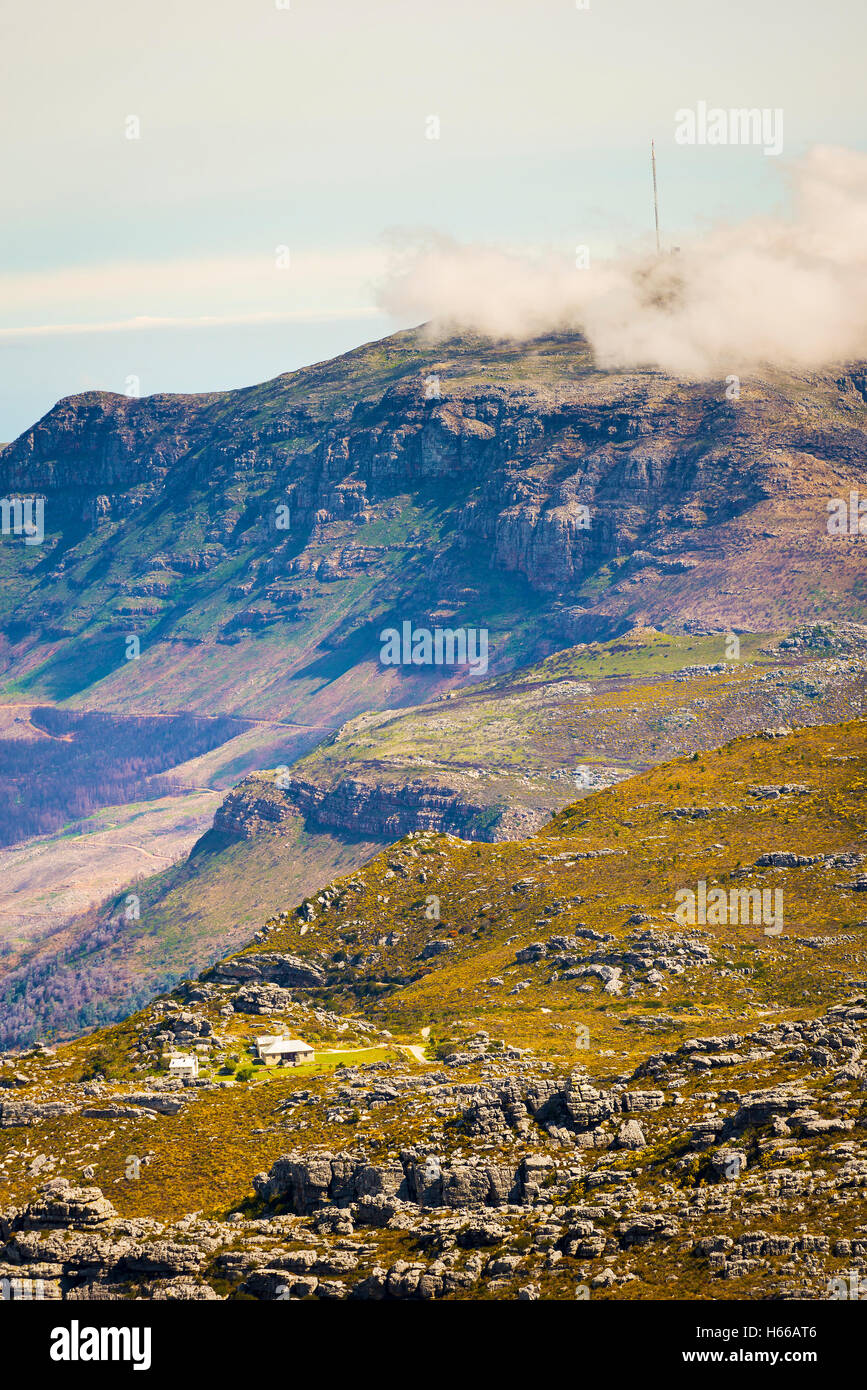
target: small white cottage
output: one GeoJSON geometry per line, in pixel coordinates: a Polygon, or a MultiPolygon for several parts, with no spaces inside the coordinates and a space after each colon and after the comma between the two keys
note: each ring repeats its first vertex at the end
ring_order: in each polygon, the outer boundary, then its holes
{"type": "Polygon", "coordinates": [[[198,1076],[199,1065],[198,1058],[194,1055],[177,1055],[169,1057],[168,1068],[170,1076],[185,1080],[195,1080],[198,1076]]]}
{"type": "Polygon", "coordinates": [[[313,1048],[301,1039],[280,1038],[265,1039],[259,1046],[259,1055],[266,1066],[283,1066],[290,1065],[294,1066],[314,1060],[315,1054],[313,1048]]]}

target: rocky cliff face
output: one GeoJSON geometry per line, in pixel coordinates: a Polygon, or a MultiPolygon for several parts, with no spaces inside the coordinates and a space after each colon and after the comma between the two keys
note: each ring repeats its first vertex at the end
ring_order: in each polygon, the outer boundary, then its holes
{"type": "Polygon", "coordinates": [[[453,790],[414,779],[405,783],[377,784],[349,777],[330,787],[287,775],[281,788],[268,776],[251,776],[229,793],[215,814],[214,830],[243,840],[275,830],[299,817],[316,827],[375,837],[387,842],[401,838],[411,831],[430,831],[490,842],[518,839],[539,829],[551,816],[548,810],[535,811],[518,807],[494,807],[469,803],[453,790]]]}
{"type": "Polygon", "coordinates": [[[90,392],[61,400],[47,415],[6,449],[2,457],[4,485],[8,492],[29,491],[46,493],[61,514],[95,521],[101,513],[86,505],[80,513],[75,502],[91,503],[96,495],[104,494],[107,505],[124,507],[124,500],[156,494],[180,459],[189,454],[201,429],[203,408],[210,397],[155,396],[141,400],[104,392],[90,392]]]}
{"type": "MultiPolygon", "coordinates": [[[[135,632],[156,651],[152,673],[165,689],[168,660],[179,697],[200,699],[190,668],[203,657],[166,648],[244,644],[245,667],[272,670],[277,654],[262,638],[279,639],[284,670],[320,675],[378,661],[378,628],[394,618],[489,626],[495,664],[504,667],[573,639],[613,633],[635,621],[706,621],[718,627],[766,628],[802,618],[806,572],[821,558],[832,577],[825,603],[843,605],[853,582],[851,544],[826,532],[826,501],[866,482],[867,411],[858,373],[753,379],[728,401],[723,383],[683,383],[653,372],[618,374],[595,371],[579,338],[551,339],[517,348],[459,339],[432,347],[410,332],[249,390],[216,395],[135,400],[96,392],[64,400],[0,455],[0,492],[44,494],[50,563],[10,568],[9,593],[31,646],[48,636],[108,641],[112,631],[135,632]],[[313,658],[304,635],[313,632],[320,650],[313,658]]],[[[0,618],[13,640],[22,641],[9,606],[0,618]]]]}

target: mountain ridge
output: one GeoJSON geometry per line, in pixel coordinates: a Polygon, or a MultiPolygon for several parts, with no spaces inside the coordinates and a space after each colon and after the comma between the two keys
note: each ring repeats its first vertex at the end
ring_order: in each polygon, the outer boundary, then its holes
{"type": "Polygon", "coordinates": [[[738,400],[726,400],[724,383],[678,381],[657,372],[599,372],[582,340],[563,336],[518,345],[460,339],[430,344],[422,332],[407,332],[259,386],[196,397],[127,398],[93,393],[64,400],[0,455],[0,490],[46,495],[46,547],[1,546],[0,627],[9,689],[113,710],[214,708],[241,715],[333,722],[368,709],[412,702],[467,678],[467,670],[385,668],[379,661],[379,630],[400,621],[489,628],[493,671],[508,669],[578,641],[660,621],[752,631],[790,626],[811,616],[859,618],[856,537],[827,535],[826,500],[866,483],[867,420],[862,367],[839,373],[766,374],[743,381],[738,400]],[[140,659],[125,660],[125,641],[139,639],[140,659]],[[819,556],[824,578],[818,589],[812,577],[819,556]]]}

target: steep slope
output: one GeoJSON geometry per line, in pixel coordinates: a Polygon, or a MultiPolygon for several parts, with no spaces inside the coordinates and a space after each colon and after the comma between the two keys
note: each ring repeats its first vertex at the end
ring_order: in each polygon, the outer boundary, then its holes
{"type": "Polygon", "coordinates": [[[59,1297],[460,1298],[827,1299],[864,1263],[862,1192],[867,1163],[863,1093],[867,956],[863,916],[866,723],[862,717],[839,725],[739,738],[718,750],[675,760],[581,800],[530,840],[492,846],[415,834],[269,925],[261,940],[122,1024],[49,1053],[6,1059],[1,1117],[2,1276],[33,1281],[59,1297]],[[254,1036],[287,1030],[315,1042],[320,1055],[302,1068],[276,1072],[252,1065],[254,1036]],[[740,920],[684,920],[675,907],[702,884],[722,889],[740,920]],[[159,1077],[159,1053],[170,1044],[199,1052],[203,1074],[191,1085],[159,1077]],[[756,920],[742,904],[767,890],[774,912],[756,920]]]}
{"type": "Polygon", "coordinates": [[[433,829],[481,840],[518,839],[537,828],[582,791],[587,793],[683,752],[714,747],[737,734],[779,723],[835,722],[863,709],[867,628],[851,624],[802,627],[781,640],[749,633],[736,640],[737,657],[724,636],[679,636],[638,628],[611,642],[584,644],[560,652],[543,662],[446,695],[420,707],[362,715],[348,723],[278,777],[252,775],[225,800],[216,820],[247,833],[255,823],[301,813],[308,823],[334,829],[362,828],[393,837],[409,830],[433,829]]]}
{"type": "Polygon", "coordinates": [[[655,372],[620,374],[596,370],[583,340],[562,336],[514,346],[464,338],[433,344],[415,330],[247,390],[195,397],[158,396],[137,401],[100,392],[64,400],[0,455],[0,493],[45,496],[45,544],[31,546],[7,536],[0,550],[4,661],[11,690],[117,710],[203,709],[328,724],[365,710],[407,704],[468,675],[467,669],[382,667],[379,631],[401,623],[488,628],[493,670],[504,670],[578,640],[615,634],[637,623],[700,622],[719,629],[772,630],[815,616],[862,616],[857,536],[827,534],[827,502],[865,484],[865,377],[859,368],[835,375],[765,376],[742,382],[738,400],[727,400],[723,383],[678,382],[655,372]],[[128,660],[130,636],[140,639],[141,655],[128,660]]]}
{"type": "Polygon", "coordinates": [[[386,841],[375,837],[323,831],[311,834],[298,821],[276,841],[263,837],[253,844],[239,844],[207,830],[186,857],[157,873],[136,878],[91,909],[48,926],[7,952],[0,975],[0,1047],[19,1047],[71,1036],[122,1017],[189,973],[203,968],[228,948],[241,946],[284,897],[314,892],[334,875],[365,863],[386,841]]]}
{"type": "MultiPolygon", "coordinates": [[[[249,776],[227,795],[188,861],[115,891],[101,909],[52,926],[44,920],[47,892],[77,854],[82,864],[93,864],[105,838],[93,817],[79,837],[20,851],[8,868],[20,887],[23,872],[38,878],[39,897],[29,910],[41,929],[28,931],[26,917],[6,939],[6,959],[0,989],[4,1017],[0,1046],[66,1036],[114,1018],[238,944],[291,893],[313,893],[335,873],[361,866],[379,848],[409,831],[436,830],[476,841],[522,839],[575,799],[681,753],[712,748],[736,735],[789,724],[830,723],[864,711],[867,630],[853,625],[807,627],[781,640],[744,636],[737,661],[719,661],[726,648],[720,637],[684,637],[638,630],[612,642],[571,648],[537,665],[461,690],[426,705],[358,717],[293,766],[249,776]],[[133,892],[138,916],[128,921],[127,898],[133,892]]],[[[190,779],[220,770],[234,745],[254,738],[251,732],[204,756],[186,770],[190,779]]]]}

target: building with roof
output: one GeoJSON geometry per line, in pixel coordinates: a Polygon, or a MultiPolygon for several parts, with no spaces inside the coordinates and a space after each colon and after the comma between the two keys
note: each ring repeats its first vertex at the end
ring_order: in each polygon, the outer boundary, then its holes
{"type": "Polygon", "coordinates": [[[274,1038],[268,1037],[256,1040],[260,1058],[268,1066],[276,1066],[296,1065],[314,1060],[315,1056],[314,1048],[302,1040],[280,1037],[274,1038]]]}
{"type": "Polygon", "coordinates": [[[168,1068],[169,1076],[185,1080],[193,1080],[198,1077],[199,1061],[195,1055],[175,1055],[168,1058],[168,1068]]]}

